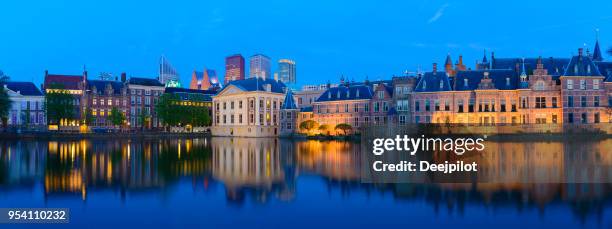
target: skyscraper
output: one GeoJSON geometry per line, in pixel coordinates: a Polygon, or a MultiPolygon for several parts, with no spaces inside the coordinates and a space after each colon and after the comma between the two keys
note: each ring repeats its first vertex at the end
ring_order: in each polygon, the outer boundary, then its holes
{"type": "Polygon", "coordinates": [[[270,58],[262,54],[256,54],[250,57],[250,65],[249,78],[258,77],[264,79],[268,78],[272,78],[271,72],[270,59],[270,58]]]}
{"type": "Polygon", "coordinates": [[[226,84],[230,82],[231,81],[237,80],[241,80],[245,79],[245,65],[243,56],[239,54],[237,54],[230,56],[226,57],[225,62],[225,75],[224,84],[226,84]]]}
{"type": "Polygon", "coordinates": [[[164,56],[161,56],[160,61],[159,72],[159,76],[158,78],[161,83],[165,85],[172,84],[180,84],[179,79],[179,75],[175,69],[168,61],[164,56]]]}
{"type": "Polygon", "coordinates": [[[296,83],[296,68],[295,63],[293,60],[287,59],[280,59],[278,63],[278,67],[279,77],[280,81],[281,81],[286,84],[292,84],[296,83]]]}

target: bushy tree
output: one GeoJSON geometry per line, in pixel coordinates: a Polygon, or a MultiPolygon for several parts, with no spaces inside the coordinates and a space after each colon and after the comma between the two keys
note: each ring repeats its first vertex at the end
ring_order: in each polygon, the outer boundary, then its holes
{"type": "Polygon", "coordinates": [[[319,129],[320,132],[325,134],[329,129],[330,131],[330,126],[327,124],[324,124],[320,125],[318,129],[319,129]]]}
{"type": "MultiPolygon", "coordinates": [[[[163,94],[160,98],[156,107],[158,116],[161,118],[162,122],[165,126],[183,126],[187,125],[196,126],[207,126],[211,125],[211,119],[209,113],[209,108],[204,106],[200,106],[193,103],[190,105],[181,104],[182,101],[178,95],[172,94],[163,94]]],[[[203,99],[197,96],[200,95],[194,95],[189,98],[190,101],[200,101],[203,99]]]]}
{"type": "Polygon", "coordinates": [[[74,102],[74,97],[65,90],[61,90],[61,88],[57,87],[51,87],[54,89],[58,89],[51,92],[47,92],[45,95],[45,108],[47,115],[47,119],[49,124],[60,124],[61,119],[74,119],[75,115],[75,107],[77,106],[74,102]]]}
{"type": "Polygon", "coordinates": [[[125,120],[125,116],[117,107],[113,107],[111,111],[110,118],[109,116],[111,123],[115,126],[119,126],[123,124],[125,120]]]}
{"type": "Polygon", "coordinates": [[[352,126],[350,124],[344,123],[340,123],[336,125],[334,129],[338,131],[339,130],[343,132],[343,135],[345,135],[352,130],[352,126]]]}
{"type": "Polygon", "coordinates": [[[299,124],[299,127],[300,129],[309,133],[313,130],[319,127],[319,123],[313,120],[305,120],[299,124]]]}

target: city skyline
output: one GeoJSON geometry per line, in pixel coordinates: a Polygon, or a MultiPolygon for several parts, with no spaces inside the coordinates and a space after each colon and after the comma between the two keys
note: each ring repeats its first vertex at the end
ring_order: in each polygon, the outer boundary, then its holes
{"type": "MultiPolygon", "coordinates": [[[[204,65],[217,70],[224,70],[224,57],[236,53],[248,56],[257,53],[265,53],[274,62],[285,57],[300,63],[300,78],[297,85],[312,84],[337,79],[342,75],[355,80],[387,78],[402,74],[405,70],[415,71],[419,65],[426,72],[434,61],[441,66],[448,52],[454,59],[463,54],[465,64],[472,68],[476,60],[482,58],[482,50],[493,51],[500,57],[550,57],[565,57],[575,53],[576,47],[593,47],[595,40],[595,29],[599,28],[602,49],[607,50],[611,45],[608,41],[611,36],[610,17],[606,15],[605,7],[593,7],[610,4],[602,1],[585,4],[563,4],[513,2],[497,8],[491,3],[474,1],[464,2],[442,1],[407,3],[396,2],[369,4],[361,2],[354,4],[334,3],[323,7],[298,3],[290,6],[280,5],[280,11],[264,7],[276,3],[254,5],[248,2],[218,3],[161,4],[111,3],[78,5],[66,0],[66,4],[46,3],[27,5],[20,3],[5,4],[6,11],[0,18],[11,22],[0,33],[5,40],[0,47],[6,55],[0,56],[0,68],[15,81],[33,81],[37,86],[42,82],[44,71],[79,74],[85,65],[93,77],[100,72],[110,72],[117,76],[124,72],[131,76],[157,77],[158,58],[164,54],[176,68],[184,85],[188,81],[192,70],[204,65]],[[141,18],[130,21],[105,17],[102,12],[131,13],[136,9],[170,13],[167,17],[159,18],[145,15],[141,18]],[[262,11],[261,17],[240,17],[241,12],[249,12],[255,8],[262,11]],[[197,10],[201,4],[206,6],[206,11],[195,16],[185,16],[185,11],[197,10]],[[283,39],[276,38],[279,32],[274,29],[280,26],[286,28],[283,39]],[[559,14],[555,12],[590,12],[587,14],[559,14]],[[247,36],[241,34],[259,32],[266,36],[247,36]],[[179,16],[166,10],[181,12],[179,16]],[[231,18],[229,12],[240,15],[231,18]],[[284,22],[276,19],[289,17],[284,22]],[[327,19],[314,19],[312,15],[327,19]]],[[[277,70],[273,64],[272,73],[277,70]]]]}

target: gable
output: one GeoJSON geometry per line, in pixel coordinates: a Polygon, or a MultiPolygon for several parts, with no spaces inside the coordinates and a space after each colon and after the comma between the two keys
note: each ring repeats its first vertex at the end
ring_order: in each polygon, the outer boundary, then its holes
{"type": "Polygon", "coordinates": [[[216,95],[217,96],[222,96],[227,95],[236,94],[244,92],[245,91],[234,85],[231,84],[229,85],[216,95]]]}

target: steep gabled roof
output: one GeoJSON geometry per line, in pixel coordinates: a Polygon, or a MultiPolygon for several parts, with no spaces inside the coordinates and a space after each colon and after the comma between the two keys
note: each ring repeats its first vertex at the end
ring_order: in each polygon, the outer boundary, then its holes
{"type": "Polygon", "coordinates": [[[128,82],[130,84],[146,86],[158,86],[162,87],[164,86],[159,80],[151,78],[132,77],[131,77],[128,82]]]}
{"type": "MultiPolygon", "coordinates": [[[[562,58],[550,57],[548,58],[543,58],[542,63],[547,70],[549,75],[561,75],[569,62],[570,58],[562,58]]],[[[520,66],[523,62],[523,58],[499,58],[495,57],[491,64],[491,69],[505,69],[516,70],[520,71],[520,66]],[[519,69],[516,69],[518,65],[519,69]]],[[[537,66],[538,57],[534,58],[524,58],[525,68],[528,73],[532,72],[537,66]]]]}
{"type": "Polygon", "coordinates": [[[337,101],[346,100],[352,100],[371,99],[373,94],[373,90],[370,86],[362,84],[363,85],[349,85],[348,87],[344,85],[339,86],[328,89],[315,101],[317,102],[337,101]]]}
{"type": "Polygon", "coordinates": [[[580,50],[578,55],[572,57],[564,72],[563,76],[602,76],[598,68],[594,63],[590,57],[582,54],[582,50],[580,50]]]}
{"type": "Polygon", "coordinates": [[[231,81],[228,85],[233,85],[245,91],[266,91],[265,85],[271,85],[271,92],[276,93],[285,93],[284,91],[286,87],[284,83],[272,79],[266,78],[267,79],[262,79],[258,77],[255,77],[247,79],[231,81]]]}
{"type": "Polygon", "coordinates": [[[87,80],[87,89],[92,90],[95,88],[97,94],[106,94],[106,88],[108,84],[112,87],[114,96],[115,95],[120,95],[124,85],[122,82],[117,81],[97,80],[87,80]]]}
{"type": "Polygon", "coordinates": [[[19,92],[19,94],[26,96],[41,96],[44,94],[31,82],[7,82],[3,84],[5,84],[7,88],[15,92],[19,92]]]}
{"type": "Polygon", "coordinates": [[[420,78],[418,83],[414,90],[417,92],[431,92],[444,91],[448,91],[452,90],[452,89],[448,75],[444,72],[436,71],[438,72],[428,72],[424,74],[424,76],[420,78]]]}
{"type": "Polygon", "coordinates": [[[454,90],[459,91],[474,90],[478,89],[478,86],[484,77],[485,72],[488,72],[488,77],[492,79],[495,88],[501,90],[513,90],[518,88],[519,80],[518,74],[513,70],[508,70],[492,69],[490,70],[480,70],[458,71],[455,79],[456,81],[454,90]],[[467,78],[467,86],[465,83],[467,78]]]}
{"type": "Polygon", "coordinates": [[[80,90],[79,86],[83,81],[83,76],[79,75],[63,75],[51,74],[47,74],[46,76],[45,74],[44,84],[46,88],[47,88],[53,85],[57,85],[62,87],[62,89],[73,90],[80,90]]]}
{"type": "Polygon", "coordinates": [[[298,109],[298,107],[295,102],[292,91],[289,89],[286,94],[281,109],[289,110],[290,109],[298,109]]]}
{"type": "Polygon", "coordinates": [[[599,70],[601,74],[608,77],[609,80],[611,75],[612,77],[612,62],[595,62],[595,63],[598,67],[599,70]]]}
{"type": "Polygon", "coordinates": [[[203,102],[212,101],[212,97],[210,97],[214,95],[218,92],[215,90],[205,90],[191,89],[183,88],[167,87],[169,88],[165,88],[165,93],[174,94],[178,95],[181,100],[200,101],[205,101],[203,102]]]}

